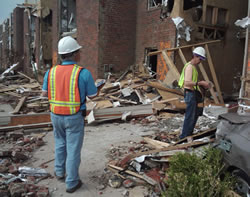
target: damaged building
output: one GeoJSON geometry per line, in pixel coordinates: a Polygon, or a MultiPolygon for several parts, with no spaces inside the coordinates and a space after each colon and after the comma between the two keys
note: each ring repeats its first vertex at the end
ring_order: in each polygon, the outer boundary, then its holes
{"type": "MultiPolygon", "coordinates": [[[[73,36],[81,46],[79,64],[91,71],[96,84],[102,87],[96,98],[86,99],[86,113],[84,117],[87,139],[84,145],[84,164],[80,171],[85,177],[86,188],[81,190],[80,196],[90,193],[94,196],[102,195],[107,197],[114,196],[138,196],[132,192],[136,185],[143,187],[143,196],[163,196],[167,189],[168,173],[171,158],[178,153],[192,153],[197,151],[197,155],[201,154],[199,149],[209,146],[215,147],[220,146],[227,155],[234,146],[238,150],[237,154],[233,151],[236,163],[249,164],[247,158],[249,151],[249,142],[248,128],[250,109],[250,42],[249,38],[250,0],[135,0],[131,1],[117,0],[25,0],[23,4],[18,4],[9,17],[0,26],[0,141],[2,145],[0,152],[0,195],[11,196],[62,196],[65,191],[64,184],[59,185],[54,174],[53,126],[51,121],[48,98],[41,95],[44,74],[53,66],[61,63],[57,48],[59,40],[66,36],[73,36]],[[206,59],[197,66],[199,80],[211,81],[212,86],[197,106],[204,110],[195,127],[193,135],[180,139],[183,126],[186,105],[184,101],[184,91],[178,87],[177,83],[184,65],[193,58],[192,50],[198,46],[203,46],[206,52],[206,59]],[[42,167],[42,173],[37,176],[23,171],[40,171],[42,167]],[[124,191],[114,191],[109,189],[123,187],[124,191]],[[47,184],[41,187],[37,185],[40,181],[47,184]],[[227,134],[235,140],[226,140],[227,134]],[[237,127],[237,132],[229,132],[229,126],[232,131],[237,127]],[[24,168],[25,164],[33,167],[24,168]],[[244,149],[239,148],[242,144],[244,149]],[[220,120],[222,124],[218,127],[220,120]]],[[[221,166],[215,177],[217,181],[219,174],[225,166],[221,166]]],[[[249,178],[249,165],[242,165],[239,169],[246,167],[249,178]]],[[[213,186],[207,188],[213,191],[213,186]]],[[[210,180],[212,184],[218,182],[210,180]]]]}
{"type": "MultiPolygon", "coordinates": [[[[158,79],[168,85],[173,85],[165,80],[171,75],[169,63],[173,63],[180,73],[183,63],[191,58],[192,47],[200,44],[206,47],[209,52],[214,69],[211,73],[209,62],[203,62],[207,78],[212,81],[216,79],[216,87],[215,92],[225,96],[239,92],[241,86],[242,66],[246,57],[245,46],[246,30],[235,25],[236,20],[244,18],[247,14],[248,0],[239,2],[234,0],[227,1],[201,0],[142,0],[128,2],[107,0],[83,2],[78,0],[56,0],[52,1],[43,0],[39,1],[28,1],[14,9],[13,14],[1,25],[1,68],[5,68],[19,61],[21,69],[26,73],[35,74],[37,79],[42,82],[44,72],[53,65],[59,62],[57,51],[57,42],[62,36],[72,35],[84,47],[81,51],[81,64],[88,68],[92,73],[95,79],[100,78],[106,78],[110,73],[119,74],[132,65],[143,65],[158,79]],[[168,52],[164,55],[159,52],[168,48],[168,52]]],[[[222,99],[218,98],[218,103],[222,103],[222,99]]]]}

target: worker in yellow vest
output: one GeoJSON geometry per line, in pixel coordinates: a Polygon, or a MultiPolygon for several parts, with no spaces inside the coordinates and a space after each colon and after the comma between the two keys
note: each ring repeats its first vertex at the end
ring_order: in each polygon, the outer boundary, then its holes
{"type": "Polygon", "coordinates": [[[199,116],[199,110],[198,105],[197,94],[200,90],[199,86],[203,87],[203,88],[207,89],[210,87],[210,83],[206,81],[198,81],[198,76],[197,67],[201,61],[206,59],[205,49],[202,47],[198,47],[193,50],[193,57],[190,62],[186,63],[182,71],[178,84],[181,88],[184,88],[184,99],[186,104],[186,108],[184,122],[181,135],[180,134],[179,138],[182,139],[188,136],[192,135],[194,128],[199,116]]]}
{"type": "Polygon", "coordinates": [[[79,169],[81,158],[81,151],[84,135],[84,119],[86,112],[86,104],[85,106],[86,97],[93,98],[98,95],[98,91],[91,73],[86,69],[76,64],[80,59],[80,55],[79,50],[82,48],[73,37],[68,36],[61,39],[58,43],[58,53],[62,61],[61,65],[55,65],[45,74],[42,91],[42,96],[48,96],[50,107],[55,143],[55,155],[54,174],[58,180],[65,180],[66,186],[66,192],[72,193],[82,186],[82,182],[79,177],[79,169]]]}

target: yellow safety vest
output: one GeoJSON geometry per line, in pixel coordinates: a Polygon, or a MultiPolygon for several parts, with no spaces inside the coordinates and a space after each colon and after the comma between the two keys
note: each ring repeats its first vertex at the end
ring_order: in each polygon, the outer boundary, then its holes
{"type": "MultiPolygon", "coordinates": [[[[181,74],[178,84],[182,89],[184,85],[185,71],[186,67],[191,63],[189,62],[185,64],[183,69],[181,73],[181,74]]],[[[192,65],[192,81],[196,83],[197,83],[198,79],[198,72],[195,66],[192,65]]],[[[196,89],[196,86],[194,86],[194,89],[196,89]]]]}

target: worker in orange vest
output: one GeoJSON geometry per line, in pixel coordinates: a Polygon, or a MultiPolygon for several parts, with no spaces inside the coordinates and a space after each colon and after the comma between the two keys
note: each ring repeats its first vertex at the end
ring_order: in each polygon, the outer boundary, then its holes
{"type": "Polygon", "coordinates": [[[94,80],[91,74],[87,69],[76,64],[80,59],[80,55],[79,50],[82,48],[73,37],[68,36],[61,39],[58,43],[58,53],[62,60],[62,64],[53,66],[45,75],[43,83],[42,96],[48,96],[50,107],[55,143],[55,159],[54,174],[58,180],[65,180],[67,193],[72,193],[82,186],[82,182],[79,177],[79,169],[81,158],[81,151],[84,135],[84,118],[86,114],[86,107],[85,103],[86,97],[93,98],[98,95],[98,90],[95,85],[94,80]],[[65,179],[65,175],[67,175],[65,179]]]}

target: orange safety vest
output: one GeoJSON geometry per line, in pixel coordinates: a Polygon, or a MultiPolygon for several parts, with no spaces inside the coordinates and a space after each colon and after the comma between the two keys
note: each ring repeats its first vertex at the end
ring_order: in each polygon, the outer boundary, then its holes
{"type": "Polygon", "coordinates": [[[79,74],[82,68],[82,67],[75,65],[56,65],[50,69],[48,77],[48,97],[50,105],[50,109],[52,113],[63,115],[71,115],[77,113],[80,109],[81,100],[80,99],[80,94],[78,86],[78,80],[79,74]]]}

